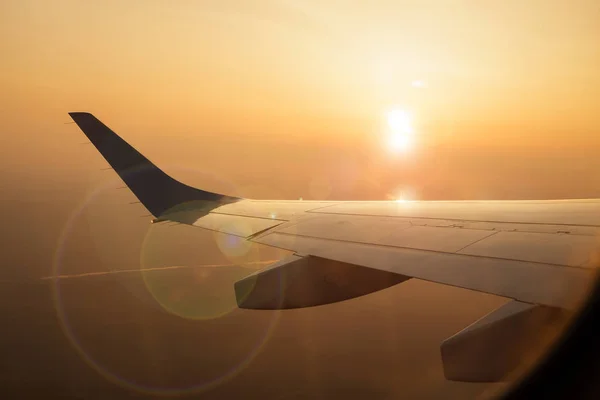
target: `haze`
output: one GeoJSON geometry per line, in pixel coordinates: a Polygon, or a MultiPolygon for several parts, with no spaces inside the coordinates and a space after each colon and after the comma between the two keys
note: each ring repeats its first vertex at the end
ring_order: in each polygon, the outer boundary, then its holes
{"type": "MultiPolygon", "coordinates": [[[[175,178],[203,189],[251,198],[381,200],[407,197],[417,199],[535,199],[599,197],[600,94],[600,12],[596,1],[443,1],[177,1],[4,1],[0,5],[0,131],[2,135],[0,180],[3,253],[4,312],[15,321],[4,342],[15,358],[5,361],[4,383],[12,390],[59,388],[67,393],[111,393],[103,377],[85,365],[58,325],[50,291],[41,278],[53,275],[206,264],[239,264],[282,257],[282,252],[260,248],[236,255],[224,254],[213,235],[190,227],[150,228],[148,215],[127,190],[112,190],[122,184],[91,145],[68,117],[68,111],[90,111],[175,178]],[[390,151],[386,115],[396,108],[410,113],[414,142],[408,151],[390,151]],[[164,239],[148,246],[152,234],[164,239]]],[[[282,314],[260,354],[237,375],[205,393],[207,399],[245,395],[298,398],[352,394],[372,398],[395,396],[468,396],[483,392],[485,386],[445,382],[442,375],[438,343],[504,302],[500,298],[413,281],[373,295],[330,306],[282,314]]],[[[125,381],[153,387],[189,387],[215,374],[213,366],[244,354],[234,339],[271,318],[240,310],[232,311],[230,292],[206,298],[210,322],[139,308],[155,301],[148,294],[148,273],[131,276],[124,273],[65,287],[64,301],[86,351],[125,381]],[[128,313],[145,316],[135,320],[145,344],[132,357],[126,351],[136,339],[125,330],[128,313]],[[114,345],[97,343],[102,334],[125,340],[114,345]],[[166,360],[177,372],[170,374],[160,360],[166,360]],[[216,308],[225,307],[225,316],[214,315],[216,308]]],[[[232,267],[202,274],[195,289],[202,293],[217,280],[223,291],[248,270],[232,267]]],[[[190,277],[185,272],[168,270],[156,275],[176,288],[190,277]]]]}

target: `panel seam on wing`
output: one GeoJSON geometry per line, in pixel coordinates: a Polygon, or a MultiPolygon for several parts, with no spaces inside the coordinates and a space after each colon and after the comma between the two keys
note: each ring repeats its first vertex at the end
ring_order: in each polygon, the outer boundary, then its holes
{"type": "Polygon", "coordinates": [[[368,217],[376,217],[414,219],[437,220],[458,221],[475,222],[490,223],[507,224],[530,225],[553,226],[568,226],[579,227],[600,228],[600,225],[575,224],[571,223],[558,223],[552,222],[550,223],[509,221],[486,220],[458,218],[436,217],[430,217],[397,215],[379,214],[346,213],[342,212],[329,212],[315,211],[319,209],[314,209],[305,212],[311,213],[315,213],[335,215],[357,216],[368,217]]]}
{"type": "Polygon", "coordinates": [[[237,214],[231,213],[221,212],[211,211],[210,214],[215,214],[233,216],[247,218],[252,218],[268,220],[273,221],[277,221],[286,222],[290,220],[284,219],[267,217],[263,217],[250,215],[237,214]]]}
{"type": "Polygon", "coordinates": [[[470,243],[455,251],[454,253],[457,254],[469,247],[486,239],[487,239],[501,231],[494,231],[494,232],[486,236],[476,240],[474,242],[470,243]]]}
{"type": "Polygon", "coordinates": [[[250,235],[245,237],[247,241],[248,240],[249,241],[269,231],[270,230],[275,228],[279,226],[284,223],[286,222],[284,221],[282,221],[282,222],[276,225],[265,228],[254,233],[250,235]]]}
{"type": "Polygon", "coordinates": [[[312,208],[304,211],[308,213],[313,212],[320,212],[317,210],[320,210],[331,207],[339,205],[339,203],[333,203],[335,204],[331,204],[320,207],[312,208]]]}

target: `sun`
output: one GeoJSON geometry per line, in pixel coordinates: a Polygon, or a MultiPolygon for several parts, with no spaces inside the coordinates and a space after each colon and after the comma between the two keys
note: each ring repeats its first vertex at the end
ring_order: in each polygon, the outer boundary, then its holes
{"type": "Polygon", "coordinates": [[[387,147],[390,151],[397,152],[405,152],[411,149],[413,145],[413,138],[414,130],[412,124],[412,119],[410,114],[407,110],[400,108],[393,108],[386,113],[387,124],[389,128],[387,131],[387,147]]]}
{"type": "Polygon", "coordinates": [[[400,109],[393,109],[388,112],[387,117],[388,126],[395,133],[409,134],[413,132],[410,115],[406,110],[400,109]]]}
{"type": "Polygon", "coordinates": [[[412,137],[408,134],[392,132],[389,136],[388,141],[388,148],[393,151],[400,151],[404,152],[410,149],[412,145],[412,137]]]}

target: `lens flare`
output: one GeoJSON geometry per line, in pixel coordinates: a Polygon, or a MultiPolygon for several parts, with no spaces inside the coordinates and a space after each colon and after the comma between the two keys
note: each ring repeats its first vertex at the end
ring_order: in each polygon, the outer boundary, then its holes
{"type": "Polygon", "coordinates": [[[417,193],[413,188],[405,186],[397,190],[393,193],[388,194],[388,198],[398,203],[406,203],[414,201],[417,199],[417,193]]]}
{"type": "MultiPolygon", "coordinates": [[[[109,359],[103,359],[101,354],[95,354],[83,338],[79,336],[77,326],[69,310],[76,309],[70,302],[70,297],[66,296],[61,284],[63,275],[71,282],[75,279],[89,279],[90,276],[115,274],[119,277],[124,277],[129,274],[135,274],[135,270],[117,271],[86,272],[78,274],[69,274],[64,268],[68,245],[75,238],[74,229],[80,223],[93,224],[97,217],[89,222],[89,211],[102,193],[113,189],[117,180],[113,179],[94,189],[76,206],[66,220],[58,238],[53,258],[51,276],[45,279],[51,281],[52,300],[61,329],[68,341],[85,363],[108,381],[131,390],[147,394],[167,396],[193,394],[198,394],[222,384],[231,379],[247,367],[261,351],[270,338],[279,318],[279,311],[272,312],[255,331],[253,338],[248,341],[249,346],[234,360],[215,375],[205,378],[196,378],[191,382],[171,386],[167,384],[162,385],[151,380],[144,382],[123,372],[118,372],[116,367],[111,367],[109,359]]],[[[188,268],[189,276],[196,282],[212,283],[219,282],[218,274],[211,273],[211,268],[188,268]]],[[[182,301],[191,288],[185,287],[177,291],[164,291],[175,301],[179,300],[180,310],[190,311],[189,303],[182,301]]],[[[100,253],[111,250],[105,243],[97,241],[96,235],[91,235],[100,253]]],[[[160,274],[174,270],[187,270],[182,268],[155,268],[152,272],[160,274]]],[[[130,290],[125,281],[119,280],[116,284],[122,283],[130,290]]],[[[104,335],[100,328],[97,335],[104,335]]],[[[192,313],[196,310],[192,307],[192,313]]]]}

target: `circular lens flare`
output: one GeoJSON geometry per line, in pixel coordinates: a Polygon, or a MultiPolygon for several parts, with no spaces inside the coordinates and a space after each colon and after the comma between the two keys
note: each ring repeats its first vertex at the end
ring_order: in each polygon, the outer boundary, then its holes
{"type": "MultiPolygon", "coordinates": [[[[116,180],[111,180],[92,190],[73,210],[66,220],[58,238],[52,264],[52,275],[48,278],[51,282],[52,299],[60,327],[71,346],[75,349],[84,362],[109,381],[123,387],[147,394],[168,396],[190,394],[198,394],[222,384],[231,379],[247,367],[260,352],[270,337],[278,321],[279,312],[275,312],[263,321],[264,325],[256,329],[257,338],[249,340],[250,346],[230,365],[225,367],[223,371],[211,377],[195,379],[182,385],[171,386],[142,381],[120,372],[99,354],[94,353],[85,339],[81,337],[77,325],[81,325],[81,321],[71,320],[75,315],[70,314],[74,308],[70,302],[74,300],[63,289],[62,280],[69,278],[78,279],[78,277],[119,273],[119,276],[125,276],[136,271],[129,271],[113,270],[89,273],[64,275],[64,267],[68,253],[67,248],[73,244],[75,226],[87,222],[89,210],[103,192],[113,189],[116,180]]],[[[197,281],[208,283],[218,280],[218,276],[214,276],[209,268],[195,270],[189,269],[197,281]]],[[[176,301],[181,294],[175,293],[171,295],[176,301]]],[[[98,251],[103,251],[101,243],[95,243],[101,247],[98,251]]],[[[173,268],[163,268],[167,270],[173,268]]]]}

